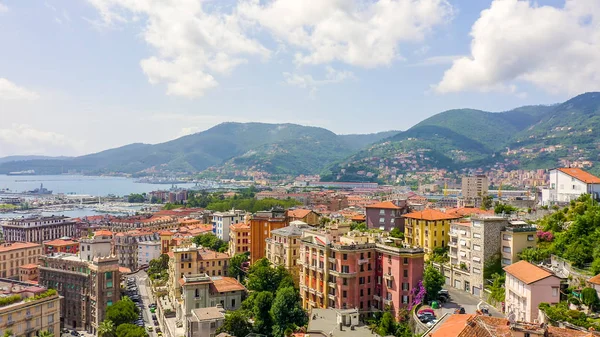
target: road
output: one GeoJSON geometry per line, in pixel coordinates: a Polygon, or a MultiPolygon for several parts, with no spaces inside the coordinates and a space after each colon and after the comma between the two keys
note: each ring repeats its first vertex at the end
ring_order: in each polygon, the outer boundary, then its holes
{"type": "MultiPolygon", "coordinates": [[[[457,309],[461,307],[465,308],[465,313],[470,314],[475,313],[478,304],[481,300],[478,298],[463,291],[461,291],[451,287],[446,287],[452,299],[447,303],[443,303],[441,310],[441,313],[437,315],[439,317],[445,313],[453,313],[455,309],[457,309]]],[[[492,316],[497,317],[505,317],[502,313],[498,311],[494,308],[482,302],[481,306],[487,306],[492,316]]]]}
{"type": "Polygon", "coordinates": [[[145,324],[145,327],[152,326],[154,331],[148,333],[150,337],[156,337],[157,335],[155,330],[156,326],[154,326],[152,318],[152,314],[149,307],[151,303],[155,303],[154,302],[153,296],[148,286],[148,276],[145,271],[141,270],[128,277],[134,277],[138,286],[140,295],[143,303],[143,307],[142,311],[145,324]]]}

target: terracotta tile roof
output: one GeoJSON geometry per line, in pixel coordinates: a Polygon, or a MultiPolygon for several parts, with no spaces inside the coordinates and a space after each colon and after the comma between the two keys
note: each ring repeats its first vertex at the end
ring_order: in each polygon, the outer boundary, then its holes
{"type": "Polygon", "coordinates": [[[124,267],[119,267],[119,272],[122,273],[126,273],[124,274],[131,273],[131,269],[124,267]]]}
{"type": "Polygon", "coordinates": [[[366,221],[366,217],[363,215],[355,215],[351,217],[351,221],[366,221]]]}
{"type": "Polygon", "coordinates": [[[455,215],[461,217],[467,216],[475,214],[488,215],[492,215],[494,214],[494,210],[483,210],[479,208],[467,207],[463,207],[459,208],[451,208],[446,210],[446,214],[453,215],[455,215]]]}
{"type": "Polygon", "coordinates": [[[72,240],[68,240],[56,239],[51,241],[46,242],[42,243],[47,246],[65,246],[79,244],[78,242],[72,240]]]}
{"type": "Polygon", "coordinates": [[[158,234],[162,236],[170,236],[176,233],[177,232],[173,232],[168,230],[161,230],[163,231],[159,231],[158,234]]]}
{"type": "Polygon", "coordinates": [[[532,264],[526,261],[522,260],[503,268],[505,271],[523,282],[526,284],[530,284],[554,275],[554,274],[542,268],[532,264]]]}
{"type": "Polygon", "coordinates": [[[600,285],[600,274],[597,275],[587,280],[590,283],[600,285]]]}
{"type": "Polygon", "coordinates": [[[439,220],[447,220],[460,218],[460,216],[453,215],[444,213],[438,210],[432,209],[424,209],[426,210],[413,212],[406,214],[402,217],[423,220],[428,220],[432,221],[439,220]]]}
{"type": "Polygon", "coordinates": [[[230,277],[214,277],[216,278],[212,278],[214,289],[218,292],[228,292],[245,290],[246,288],[235,279],[230,277]]]}
{"type": "Polygon", "coordinates": [[[393,203],[394,202],[388,201],[384,201],[386,202],[381,202],[373,204],[367,205],[366,208],[389,209],[400,209],[402,208],[398,206],[393,203]]]}
{"type": "Polygon", "coordinates": [[[291,217],[300,219],[305,217],[312,212],[311,210],[303,209],[296,209],[294,210],[288,210],[288,217],[291,217]]]}
{"type": "Polygon", "coordinates": [[[454,314],[444,319],[436,329],[429,334],[430,337],[448,337],[457,336],[465,328],[467,320],[475,315],[469,314],[454,314]]]}
{"type": "Polygon", "coordinates": [[[205,250],[200,250],[199,249],[198,254],[202,261],[203,260],[214,260],[225,259],[229,259],[229,254],[212,251],[213,250],[203,249],[205,250]]]}
{"type": "Polygon", "coordinates": [[[25,264],[27,265],[23,265],[18,268],[25,269],[37,269],[38,267],[38,265],[36,264],[25,264]]]}
{"type": "Polygon", "coordinates": [[[100,230],[95,232],[94,231],[94,236],[111,236],[114,234],[111,231],[107,230],[100,230]]]}
{"type": "Polygon", "coordinates": [[[28,242],[15,242],[11,244],[4,244],[0,246],[0,252],[6,252],[14,250],[24,249],[35,248],[41,247],[41,245],[39,244],[28,242]]]}
{"type": "Polygon", "coordinates": [[[558,168],[557,170],[566,174],[585,183],[590,184],[600,184],[600,178],[578,168],[558,168]]]}
{"type": "Polygon", "coordinates": [[[174,258],[174,253],[171,251],[170,251],[166,254],[170,257],[168,258],[174,258]]]}
{"type": "Polygon", "coordinates": [[[241,230],[250,230],[250,225],[245,223],[237,223],[239,224],[234,224],[230,225],[230,231],[241,230]]]}

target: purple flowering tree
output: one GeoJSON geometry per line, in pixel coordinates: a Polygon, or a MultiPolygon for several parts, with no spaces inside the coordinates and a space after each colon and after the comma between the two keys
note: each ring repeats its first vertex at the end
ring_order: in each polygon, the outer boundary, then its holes
{"type": "Polygon", "coordinates": [[[426,293],[426,292],[421,279],[421,281],[419,281],[416,287],[413,287],[412,291],[411,289],[411,294],[413,299],[408,308],[409,312],[414,306],[416,306],[422,303],[425,297],[426,293]]]}
{"type": "Polygon", "coordinates": [[[543,231],[539,230],[541,231],[537,231],[536,236],[537,234],[538,241],[543,242],[551,242],[554,238],[553,234],[551,232],[547,231],[543,231]]]}

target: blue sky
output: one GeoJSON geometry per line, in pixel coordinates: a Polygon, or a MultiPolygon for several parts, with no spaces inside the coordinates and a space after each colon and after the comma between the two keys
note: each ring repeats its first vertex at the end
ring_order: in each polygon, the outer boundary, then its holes
{"type": "Polygon", "coordinates": [[[290,122],[324,127],[341,134],[406,129],[431,115],[449,109],[466,107],[502,112],[521,105],[558,103],[582,92],[600,90],[600,0],[539,0],[535,2],[520,0],[370,0],[267,0],[206,1],[188,0],[54,0],[40,1],[0,0],[0,156],[19,154],[79,155],[136,142],[157,143],[206,129],[224,121],[290,122]]]}

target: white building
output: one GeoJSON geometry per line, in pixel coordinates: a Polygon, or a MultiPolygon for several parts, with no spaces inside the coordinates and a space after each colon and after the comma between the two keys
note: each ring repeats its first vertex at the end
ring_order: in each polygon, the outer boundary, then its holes
{"type": "Polygon", "coordinates": [[[577,198],[581,195],[586,193],[591,194],[597,199],[600,194],[600,178],[593,175],[578,168],[558,168],[550,171],[549,176],[549,188],[542,189],[542,205],[549,205],[555,203],[567,203],[577,198]]]}
{"type": "Polygon", "coordinates": [[[144,265],[148,265],[151,259],[155,259],[160,257],[161,253],[161,241],[142,241],[138,243],[138,267],[144,265]]]}
{"type": "Polygon", "coordinates": [[[202,337],[215,336],[217,329],[224,323],[225,315],[225,310],[221,307],[210,307],[204,308],[193,309],[191,317],[187,317],[188,321],[187,337],[202,337]]]}
{"type": "Polygon", "coordinates": [[[79,254],[81,259],[87,261],[92,261],[96,257],[104,257],[111,256],[113,250],[113,246],[112,242],[113,234],[111,231],[105,230],[100,230],[95,232],[93,236],[89,238],[82,238],[80,241],[80,250],[79,254]]]}
{"type": "Polygon", "coordinates": [[[213,213],[213,228],[216,236],[220,239],[224,241],[229,241],[229,229],[232,224],[236,224],[244,222],[245,216],[246,214],[244,210],[233,210],[226,212],[217,212],[213,213]]]}

